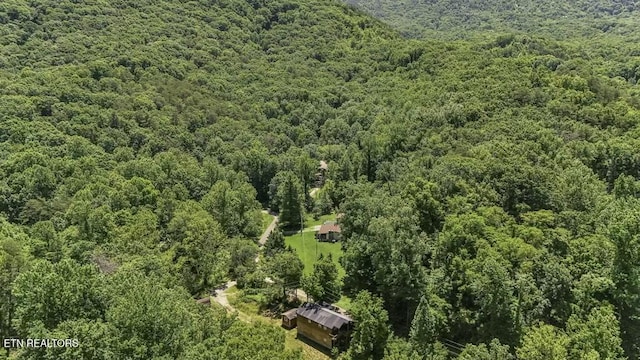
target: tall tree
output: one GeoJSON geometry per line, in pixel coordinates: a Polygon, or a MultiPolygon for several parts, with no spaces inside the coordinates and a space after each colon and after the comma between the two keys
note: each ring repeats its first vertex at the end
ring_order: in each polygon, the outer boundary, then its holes
{"type": "Polygon", "coordinates": [[[620,327],[612,306],[602,306],[592,310],[584,320],[575,315],[571,317],[567,323],[567,332],[570,337],[570,345],[569,358],[582,359],[593,358],[617,360],[621,360],[627,358],[623,355],[622,342],[620,335],[620,327]]]}
{"type": "Polygon", "coordinates": [[[493,339],[489,345],[483,344],[476,345],[470,344],[465,346],[463,350],[458,357],[457,360],[511,360],[516,358],[511,354],[507,345],[501,345],[497,339],[493,339]]]}
{"type": "Polygon", "coordinates": [[[291,172],[286,172],[283,177],[282,182],[279,184],[277,192],[280,202],[279,206],[280,212],[280,220],[285,228],[295,228],[302,225],[304,208],[304,196],[302,187],[297,177],[291,172]]]}
{"type": "Polygon", "coordinates": [[[384,350],[390,334],[390,329],[388,323],[388,314],[383,305],[383,300],[366,291],[362,291],[356,296],[351,310],[351,314],[356,325],[352,335],[351,341],[346,357],[355,360],[382,359],[384,355],[384,350]]]}
{"type": "Polygon", "coordinates": [[[313,272],[309,275],[304,277],[303,282],[303,290],[312,298],[314,302],[321,302],[325,301],[330,303],[338,301],[341,296],[341,285],[338,276],[338,269],[330,253],[326,257],[321,253],[313,267],[313,272]]]}
{"type": "Polygon", "coordinates": [[[276,227],[269,235],[265,243],[264,250],[266,256],[272,256],[279,252],[284,251],[286,247],[285,244],[285,239],[283,234],[279,226],[276,227]]]}
{"type": "Polygon", "coordinates": [[[439,339],[439,336],[446,332],[447,328],[447,315],[445,312],[448,306],[447,303],[436,295],[423,295],[413,318],[410,331],[410,337],[413,347],[423,356],[433,352],[434,346],[439,339]]]}
{"type": "Polygon", "coordinates": [[[102,278],[95,267],[91,265],[81,265],[72,260],[66,259],[54,265],[46,261],[38,261],[27,271],[20,274],[16,280],[12,291],[16,306],[14,324],[18,334],[22,337],[29,337],[45,329],[53,330],[57,326],[67,320],[85,319],[97,319],[103,316],[106,305],[106,301],[102,278]]]}
{"type": "Polygon", "coordinates": [[[257,236],[259,231],[259,225],[257,220],[260,219],[259,212],[260,206],[255,197],[255,190],[248,184],[243,182],[233,186],[228,182],[223,180],[214,184],[210,190],[203,198],[201,202],[204,209],[208,211],[215,220],[220,223],[225,233],[229,236],[236,236],[241,235],[249,237],[257,236]]]}
{"type": "Polygon", "coordinates": [[[172,247],[173,257],[175,265],[183,277],[183,285],[194,294],[218,285],[223,282],[229,267],[229,252],[225,245],[227,241],[219,224],[204,210],[195,202],[183,203],[177,210],[174,217],[168,226],[169,239],[172,247]]]}
{"type": "Polygon", "coordinates": [[[14,337],[18,335],[13,327],[16,307],[19,305],[15,297],[13,289],[16,280],[22,272],[26,271],[29,264],[29,256],[26,244],[27,237],[16,228],[8,223],[5,219],[0,218],[0,338],[7,338],[14,337]]]}
{"type": "Polygon", "coordinates": [[[638,265],[640,261],[640,202],[636,199],[622,199],[612,203],[606,216],[610,219],[607,234],[616,246],[616,254],[613,266],[613,279],[616,285],[615,298],[617,310],[620,314],[621,336],[623,340],[623,347],[627,356],[633,358],[640,355],[640,319],[637,315],[640,310],[640,269],[638,265]]]}
{"type": "Polygon", "coordinates": [[[303,273],[304,265],[298,256],[294,252],[288,251],[276,253],[273,257],[268,260],[267,267],[268,272],[276,283],[282,287],[283,297],[287,289],[297,289],[300,285],[301,280],[303,273]]]}

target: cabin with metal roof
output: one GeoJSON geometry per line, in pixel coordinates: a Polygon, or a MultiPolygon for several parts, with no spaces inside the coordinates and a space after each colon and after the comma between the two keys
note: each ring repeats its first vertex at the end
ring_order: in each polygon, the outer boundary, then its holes
{"type": "Polygon", "coordinates": [[[335,311],[325,306],[313,303],[305,303],[296,311],[297,323],[297,329],[298,336],[302,336],[330,350],[336,347],[347,347],[350,335],[354,324],[352,319],[348,316],[335,311]]]}

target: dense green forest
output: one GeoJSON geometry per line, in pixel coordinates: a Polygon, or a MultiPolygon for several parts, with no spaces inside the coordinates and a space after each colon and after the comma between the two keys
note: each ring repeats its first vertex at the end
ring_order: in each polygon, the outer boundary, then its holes
{"type": "MultiPolygon", "coordinates": [[[[265,276],[274,280],[268,303],[282,302],[280,287],[302,281],[318,300],[338,292],[352,298],[350,312],[357,323],[349,346],[338,356],[342,359],[559,359],[637,359],[640,354],[640,93],[640,46],[622,32],[588,40],[557,40],[542,33],[483,34],[476,40],[409,39],[358,9],[335,1],[287,0],[139,0],[7,0],[0,2],[0,338],[78,338],[78,348],[0,350],[0,359],[302,359],[302,353],[286,346],[284,331],[258,322],[249,323],[216,307],[208,308],[194,302],[232,278],[243,288],[262,288],[265,276]],[[283,229],[296,227],[306,214],[342,213],[344,278],[339,279],[332,258],[318,259],[311,276],[303,276],[301,262],[276,230],[262,252],[256,242],[263,229],[260,209],[279,210],[283,229]],[[328,180],[315,200],[308,195],[319,160],[328,162],[328,180]]],[[[601,15],[602,23],[619,18],[613,29],[630,29],[635,2],[584,2],[570,8],[561,3],[541,2],[539,19],[553,13],[576,18],[601,15]]],[[[465,2],[460,11],[493,11],[494,6],[465,2]]],[[[506,22],[498,14],[496,24],[523,24],[521,16],[506,22]]],[[[383,11],[396,2],[375,1],[383,11]]],[[[424,2],[431,7],[463,2],[424,2]]]]}

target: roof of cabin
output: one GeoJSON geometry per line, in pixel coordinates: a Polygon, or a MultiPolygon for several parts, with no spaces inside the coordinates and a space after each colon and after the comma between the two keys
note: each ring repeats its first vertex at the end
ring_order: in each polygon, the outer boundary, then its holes
{"type": "Polygon", "coordinates": [[[329,223],[321,225],[318,231],[319,234],[327,234],[332,232],[339,233],[341,232],[341,229],[339,225],[334,223],[329,223]]]}
{"type": "Polygon", "coordinates": [[[312,303],[306,303],[297,309],[297,316],[306,318],[321,325],[325,326],[330,329],[340,329],[344,325],[353,322],[351,318],[345,315],[338,313],[320,305],[312,303]]]}

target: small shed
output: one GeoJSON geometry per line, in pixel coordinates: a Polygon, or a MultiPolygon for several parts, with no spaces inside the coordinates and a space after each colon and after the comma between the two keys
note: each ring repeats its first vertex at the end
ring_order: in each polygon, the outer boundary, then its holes
{"type": "Polygon", "coordinates": [[[296,308],[289,310],[281,314],[282,320],[282,327],[286,328],[287,329],[292,329],[296,327],[297,323],[297,308],[296,308]]]}

